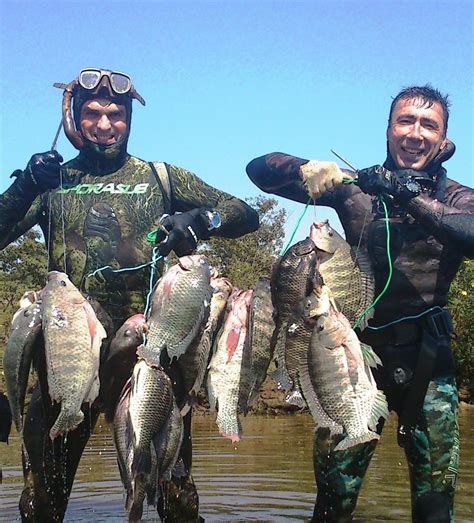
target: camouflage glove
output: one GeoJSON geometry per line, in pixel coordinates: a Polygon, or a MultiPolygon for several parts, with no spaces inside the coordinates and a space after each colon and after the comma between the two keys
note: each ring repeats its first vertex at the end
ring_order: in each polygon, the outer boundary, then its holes
{"type": "Polygon", "coordinates": [[[362,191],[371,195],[387,195],[393,198],[400,203],[405,203],[419,194],[421,190],[421,185],[414,179],[420,177],[423,173],[409,169],[390,171],[379,165],[375,165],[358,171],[358,184],[362,191]]]}
{"type": "Polygon", "coordinates": [[[336,186],[342,184],[344,179],[349,177],[343,173],[336,163],[324,161],[311,160],[300,167],[301,175],[305,189],[313,200],[317,200],[322,195],[326,192],[331,190],[336,186]]]}
{"type": "Polygon", "coordinates": [[[24,171],[18,174],[18,183],[24,192],[35,192],[39,194],[51,189],[58,188],[60,181],[60,164],[63,160],[61,155],[54,150],[43,153],[34,154],[29,161],[24,171]]]}
{"type": "Polygon", "coordinates": [[[198,208],[187,212],[171,215],[173,216],[166,215],[161,218],[158,232],[156,238],[159,250],[162,256],[166,256],[173,250],[179,257],[190,254],[196,249],[198,241],[202,239],[209,239],[211,230],[218,228],[220,224],[212,223],[212,218],[218,214],[203,208],[198,208]]]}

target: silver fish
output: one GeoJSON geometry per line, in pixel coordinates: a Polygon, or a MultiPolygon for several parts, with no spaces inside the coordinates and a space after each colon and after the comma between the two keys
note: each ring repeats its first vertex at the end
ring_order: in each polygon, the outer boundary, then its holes
{"type": "Polygon", "coordinates": [[[184,416],[196,401],[196,397],[200,390],[203,383],[210,357],[213,342],[217,332],[221,325],[225,311],[228,298],[232,290],[232,285],[227,278],[219,277],[211,277],[211,284],[213,292],[210,304],[210,310],[208,320],[201,333],[194,341],[184,354],[179,358],[178,363],[183,379],[183,385],[186,392],[186,398],[180,413],[184,416]]]}
{"type": "Polygon", "coordinates": [[[277,368],[273,375],[279,387],[290,391],[286,399],[300,406],[305,405],[300,393],[296,382],[297,362],[297,357],[286,349],[286,335],[289,319],[295,306],[303,300],[311,290],[312,282],[317,264],[316,251],[314,243],[309,237],[290,247],[278,263],[272,273],[271,283],[273,300],[277,315],[274,339],[275,347],[275,359],[277,363],[277,368]]]}
{"type": "Polygon", "coordinates": [[[131,387],[129,411],[129,430],[133,437],[133,458],[131,468],[133,474],[144,473],[151,473],[151,461],[150,446],[153,440],[159,433],[169,418],[173,408],[174,397],[170,378],[166,374],[161,368],[148,365],[145,361],[140,359],[135,365],[131,381],[131,387]]]}
{"type": "Polygon", "coordinates": [[[338,306],[338,310],[345,315],[352,325],[359,320],[361,331],[365,328],[369,319],[374,315],[374,308],[367,311],[362,319],[362,314],[373,301],[375,289],[375,283],[371,261],[365,249],[358,247],[351,247],[337,231],[332,228],[327,220],[320,223],[313,223],[310,229],[310,236],[317,248],[319,263],[319,270],[322,275],[325,284],[329,286],[338,306]]]}
{"type": "Polygon", "coordinates": [[[125,386],[123,392],[117,405],[113,422],[113,430],[114,442],[117,453],[117,461],[122,482],[126,491],[126,497],[125,508],[129,513],[129,521],[140,521],[143,511],[143,502],[146,495],[149,504],[154,504],[156,499],[156,493],[157,487],[156,483],[157,461],[156,453],[153,446],[150,446],[151,464],[151,473],[148,475],[140,475],[136,478],[133,477],[131,469],[133,457],[133,440],[128,430],[130,398],[131,388],[129,380],[125,386]]]}
{"type": "MultiPolygon", "coordinates": [[[[380,437],[375,431],[379,417],[388,418],[388,409],[385,395],[377,387],[368,363],[381,365],[380,360],[367,345],[361,348],[361,344],[345,316],[331,307],[330,311],[317,319],[313,332],[308,358],[310,374],[315,393],[327,417],[334,422],[330,425],[331,433],[347,433],[346,437],[335,447],[336,452],[380,437]],[[370,357],[364,357],[363,349],[368,353],[370,357]]],[[[316,419],[316,424],[320,427],[328,426],[325,419],[316,419]]]]}
{"type": "Polygon", "coordinates": [[[248,326],[248,336],[247,341],[250,351],[249,381],[245,400],[244,411],[251,405],[255,403],[261,387],[266,377],[269,366],[273,356],[273,348],[272,339],[275,328],[275,313],[272,301],[270,281],[268,277],[260,277],[255,286],[250,307],[248,326]]]}
{"type": "Polygon", "coordinates": [[[25,293],[20,302],[21,307],[14,315],[12,322],[12,328],[4,354],[3,363],[7,393],[14,423],[18,433],[22,434],[23,424],[22,417],[25,397],[33,354],[34,345],[41,331],[42,318],[41,305],[35,293],[25,293]]]}
{"type": "Polygon", "coordinates": [[[247,333],[247,317],[251,299],[252,291],[242,291],[231,294],[231,310],[226,319],[220,336],[216,341],[216,349],[209,365],[208,384],[208,395],[211,409],[218,411],[216,421],[220,434],[234,442],[238,442],[242,434],[241,424],[238,415],[238,409],[240,394],[240,386],[242,367],[242,356],[247,333]]]}
{"type": "Polygon", "coordinates": [[[52,439],[77,427],[85,417],[80,408],[83,402],[93,402],[98,395],[100,383],[98,374],[101,342],[107,335],[102,325],[98,320],[92,307],[64,273],[53,271],[48,274],[47,282],[42,294],[43,325],[49,393],[52,401],[61,403],[61,409],[58,417],[50,430],[50,435],[52,439]]]}
{"type": "Polygon", "coordinates": [[[178,263],[170,268],[158,282],[153,293],[152,304],[147,319],[149,327],[145,343],[138,349],[138,355],[146,360],[151,364],[160,364],[161,351],[166,350],[169,359],[178,358],[184,353],[197,335],[202,324],[207,321],[212,291],[210,283],[210,268],[206,257],[201,255],[193,255],[180,258],[178,263]]]}

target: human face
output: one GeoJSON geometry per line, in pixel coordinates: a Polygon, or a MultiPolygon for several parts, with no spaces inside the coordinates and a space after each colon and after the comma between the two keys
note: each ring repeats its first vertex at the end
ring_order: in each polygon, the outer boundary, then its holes
{"type": "Polygon", "coordinates": [[[126,110],[124,105],[116,104],[105,98],[98,98],[86,101],[82,106],[80,116],[80,124],[82,132],[85,138],[95,143],[102,145],[110,145],[119,142],[125,135],[128,129],[126,118],[126,110]]]}
{"type": "Polygon", "coordinates": [[[406,169],[423,170],[429,163],[446,144],[445,132],[442,106],[437,101],[430,107],[419,98],[402,99],[397,102],[393,110],[387,133],[389,151],[398,169],[406,169]]]}

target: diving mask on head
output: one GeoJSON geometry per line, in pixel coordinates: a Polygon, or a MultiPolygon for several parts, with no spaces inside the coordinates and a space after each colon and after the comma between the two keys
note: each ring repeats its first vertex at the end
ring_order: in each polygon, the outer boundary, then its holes
{"type": "Polygon", "coordinates": [[[100,68],[87,68],[81,70],[77,78],[68,84],[60,83],[54,83],[54,87],[64,89],[62,107],[62,120],[65,133],[67,137],[76,149],[82,150],[84,146],[84,141],[79,124],[79,109],[86,100],[102,96],[116,103],[127,107],[128,124],[130,124],[131,114],[131,101],[136,98],[143,106],[145,102],[132,85],[131,79],[127,74],[100,68]],[[71,103],[74,98],[74,117],[71,103]]]}

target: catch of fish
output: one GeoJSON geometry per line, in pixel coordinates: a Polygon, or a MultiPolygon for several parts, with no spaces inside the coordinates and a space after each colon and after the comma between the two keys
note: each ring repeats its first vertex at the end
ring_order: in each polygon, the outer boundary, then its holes
{"type": "Polygon", "coordinates": [[[52,439],[76,428],[83,421],[82,405],[96,401],[100,389],[106,420],[112,424],[120,474],[126,493],[126,505],[130,521],[140,521],[144,501],[156,506],[164,484],[183,466],[180,453],[183,436],[183,418],[197,401],[199,393],[207,394],[211,409],[217,411],[216,422],[220,434],[236,443],[243,437],[239,414],[246,414],[255,401],[272,364],[276,366],[273,376],[279,388],[286,390],[288,402],[301,407],[307,406],[317,427],[329,428],[332,434],[344,435],[334,450],[341,450],[378,438],[376,427],[379,419],[389,416],[385,395],[378,390],[371,368],[382,364],[370,347],[360,342],[354,329],[366,327],[374,295],[374,280],[369,260],[363,249],[354,249],[326,222],[313,224],[308,237],[290,247],[275,263],[270,277],[262,276],[251,291],[235,288],[229,280],[214,273],[206,257],[198,254],[182,257],[164,273],[153,289],[149,312],[128,318],[112,339],[104,360],[103,383],[99,381],[100,348],[107,334],[101,322],[100,307],[92,307],[64,273],[50,272],[43,290],[25,294],[12,321],[12,329],[5,352],[4,365],[8,397],[17,431],[21,434],[27,381],[34,355],[43,342],[50,402],[60,403],[60,411],[49,432],[52,439]]]}

